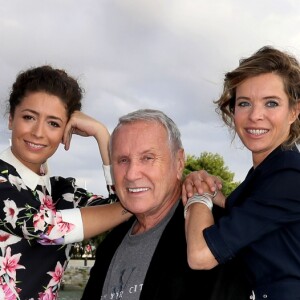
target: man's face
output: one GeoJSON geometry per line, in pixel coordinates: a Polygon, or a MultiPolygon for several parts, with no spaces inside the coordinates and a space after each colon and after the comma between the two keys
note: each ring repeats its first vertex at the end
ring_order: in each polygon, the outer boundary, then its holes
{"type": "Polygon", "coordinates": [[[156,122],[136,121],[120,127],[115,134],[112,141],[112,164],[116,190],[122,204],[126,208],[137,216],[151,217],[155,218],[165,214],[178,198],[178,192],[180,189],[180,181],[184,164],[184,153],[182,149],[178,151],[174,158],[171,152],[166,129],[160,124],[156,122]]]}

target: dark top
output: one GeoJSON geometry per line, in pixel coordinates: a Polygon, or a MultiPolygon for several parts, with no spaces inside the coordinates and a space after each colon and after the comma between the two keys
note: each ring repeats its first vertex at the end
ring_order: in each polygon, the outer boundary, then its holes
{"type": "Polygon", "coordinates": [[[285,300],[300,299],[300,173],[300,154],[296,147],[290,150],[284,150],[279,146],[255,169],[250,170],[245,180],[227,199],[226,208],[229,213],[218,222],[204,231],[204,236],[208,246],[219,263],[224,263],[229,261],[239,253],[241,257],[247,266],[248,273],[257,299],[276,299],[285,300]]]}
{"type": "MultiPolygon", "coordinates": [[[[219,266],[209,271],[196,271],[189,268],[187,261],[187,254],[184,227],[183,206],[181,200],[174,214],[164,230],[150,263],[143,286],[140,298],[142,300],[185,300],[189,299],[208,300],[249,300],[242,274],[236,261],[227,266],[219,266]]],[[[111,232],[99,246],[96,253],[96,261],[90,272],[90,277],[81,300],[89,300],[100,299],[105,278],[110,264],[116,250],[120,244],[123,238],[130,228],[135,219],[133,216],[129,221],[120,225],[111,232]]]]}

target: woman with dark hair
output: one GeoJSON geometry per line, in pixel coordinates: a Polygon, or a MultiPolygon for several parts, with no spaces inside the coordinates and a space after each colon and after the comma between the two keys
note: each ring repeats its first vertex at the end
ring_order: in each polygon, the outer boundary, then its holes
{"type": "Polygon", "coordinates": [[[47,66],[42,66],[20,73],[12,87],[9,100],[9,128],[12,132],[10,147],[0,154],[0,299],[56,299],[63,274],[69,259],[69,253],[73,242],[78,242],[110,229],[130,217],[119,203],[108,204],[115,201],[109,170],[109,156],[108,152],[109,134],[104,125],[79,111],[81,107],[82,91],[76,80],[64,71],[47,66]],[[108,199],[89,193],[84,189],[77,187],[73,178],[50,177],[47,161],[56,151],[62,141],[68,150],[72,134],[78,134],[82,136],[93,136],[97,141],[103,162],[110,194],[108,199]],[[89,207],[83,206],[109,204],[89,207]]]}
{"type": "MultiPolygon", "coordinates": [[[[296,145],[300,139],[299,101],[300,95],[300,64],[294,56],[270,47],[264,47],[248,58],[242,59],[236,69],[226,74],[223,93],[216,103],[224,121],[239,137],[244,145],[252,154],[253,165],[246,178],[240,185],[226,200],[220,191],[214,194],[208,193],[189,198],[185,207],[186,215],[186,230],[188,249],[188,258],[190,266],[195,269],[209,269],[238,257],[244,262],[247,274],[252,287],[251,299],[293,300],[300,299],[300,190],[298,186],[300,179],[300,155],[296,145]],[[211,209],[213,204],[223,207],[227,214],[214,224],[211,209]]],[[[188,196],[192,196],[193,185],[199,186],[199,173],[189,175],[185,184],[188,196]]]]}

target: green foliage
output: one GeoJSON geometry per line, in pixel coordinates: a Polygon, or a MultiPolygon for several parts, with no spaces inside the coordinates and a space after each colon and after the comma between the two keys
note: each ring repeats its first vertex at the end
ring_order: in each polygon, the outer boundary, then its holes
{"type": "Polygon", "coordinates": [[[202,152],[199,157],[192,155],[187,155],[187,157],[184,172],[184,177],[191,172],[203,169],[209,173],[213,175],[217,176],[222,179],[223,183],[223,188],[222,190],[224,195],[228,196],[241,182],[234,182],[234,173],[229,171],[228,167],[225,165],[224,160],[219,154],[215,154],[208,152],[202,152]]]}
{"type": "Polygon", "coordinates": [[[106,232],[101,234],[91,239],[94,245],[95,244],[97,246],[103,241],[108,233],[108,231],[106,232]]]}

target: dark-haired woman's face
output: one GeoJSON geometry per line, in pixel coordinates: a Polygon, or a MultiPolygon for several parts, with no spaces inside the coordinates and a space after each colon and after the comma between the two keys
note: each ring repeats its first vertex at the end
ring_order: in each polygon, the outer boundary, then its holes
{"type": "Polygon", "coordinates": [[[39,174],[41,164],[54,154],[62,140],[66,124],[68,120],[67,116],[67,112],[63,102],[56,96],[48,94],[44,92],[35,92],[27,95],[15,109],[14,116],[9,118],[9,129],[12,130],[12,143],[11,148],[13,153],[23,164],[36,173],[39,174]]]}

